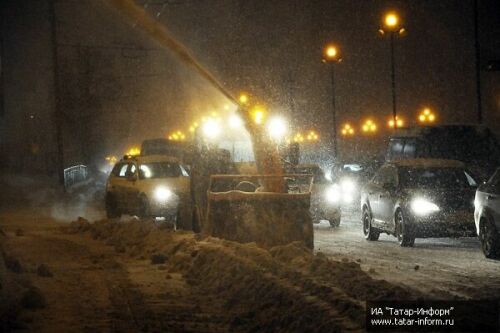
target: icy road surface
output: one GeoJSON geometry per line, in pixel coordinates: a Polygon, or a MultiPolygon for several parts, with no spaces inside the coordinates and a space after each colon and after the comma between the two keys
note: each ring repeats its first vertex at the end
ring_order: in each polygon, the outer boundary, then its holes
{"type": "Polygon", "coordinates": [[[409,286],[433,297],[447,299],[458,297],[468,299],[488,299],[500,297],[500,261],[496,261],[485,258],[480,248],[480,244],[477,238],[467,238],[451,239],[447,238],[429,239],[417,239],[414,248],[403,248],[399,246],[395,237],[384,234],[380,234],[380,240],[373,242],[366,241],[363,236],[360,213],[355,211],[343,212],[341,224],[339,228],[333,230],[325,220],[320,224],[315,226],[315,250],[335,257],[344,256],[352,260],[360,260],[361,267],[375,277],[405,286],[409,286]]]}

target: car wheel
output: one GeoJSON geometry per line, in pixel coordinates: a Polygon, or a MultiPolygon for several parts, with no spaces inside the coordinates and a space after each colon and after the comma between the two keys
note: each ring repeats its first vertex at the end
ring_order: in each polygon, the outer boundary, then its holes
{"type": "Polygon", "coordinates": [[[367,208],[364,208],[362,214],[363,232],[366,240],[371,241],[375,241],[379,239],[380,232],[372,227],[372,223],[371,214],[367,208]]]}
{"type": "Polygon", "coordinates": [[[120,211],[118,210],[116,201],[112,195],[111,194],[107,194],[105,200],[105,205],[107,218],[119,218],[121,215],[120,211]]]}
{"type": "Polygon", "coordinates": [[[193,206],[192,219],[192,223],[193,231],[196,233],[200,233],[201,231],[201,221],[199,209],[196,205],[194,208],[193,206]]]}
{"type": "Polygon", "coordinates": [[[500,258],[500,241],[498,233],[493,223],[488,219],[482,218],[480,222],[480,226],[479,239],[480,240],[482,249],[484,254],[486,258],[496,259],[500,258]]]}
{"type": "Polygon", "coordinates": [[[414,245],[415,239],[414,235],[411,232],[408,227],[408,224],[405,222],[403,213],[400,209],[396,212],[395,219],[395,233],[398,240],[400,246],[405,247],[411,247],[414,245]]]}
{"type": "Polygon", "coordinates": [[[181,209],[178,209],[175,220],[175,230],[179,230],[184,228],[183,227],[182,222],[183,224],[181,209]]]}
{"type": "Polygon", "coordinates": [[[192,230],[192,210],[191,205],[187,204],[186,205],[182,204],[179,208],[177,213],[176,222],[176,229],[188,230],[192,230]]]}
{"type": "Polygon", "coordinates": [[[143,194],[140,198],[140,204],[139,213],[139,217],[144,218],[150,217],[150,215],[151,215],[149,202],[146,196],[144,195],[143,194]]]}
{"type": "Polygon", "coordinates": [[[314,233],[312,219],[308,218],[310,219],[305,219],[305,222],[303,228],[303,232],[304,242],[307,247],[311,249],[314,249],[314,233]]]}

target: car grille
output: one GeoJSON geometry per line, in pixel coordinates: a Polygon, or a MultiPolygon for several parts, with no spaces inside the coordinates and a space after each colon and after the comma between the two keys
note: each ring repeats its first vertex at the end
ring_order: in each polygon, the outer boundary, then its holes
{"type": "Polygon", "coordinates": [[[469,193],[454,193],[450,195],[450,193],[443,193],[441,203],[442,201],[442,209],[445,211],[449,211],[451,212],[460,210],[461,211],[474,211],[473,200],[473,196],[469,193]]]}

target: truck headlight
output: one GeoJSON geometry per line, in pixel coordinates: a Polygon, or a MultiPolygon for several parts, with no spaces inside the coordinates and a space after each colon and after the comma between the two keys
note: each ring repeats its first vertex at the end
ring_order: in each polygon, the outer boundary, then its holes
{"type": "Polygon", "coordinates": [[[168,200],[172,195],[173,194],[171,190],[165,187],[157,187],[154,192],[154,198],[158,201],[163,202],[168,200]]]}
{"type": "Polygon", "coordinates": [[[353,197],[351,193],[344,193],[343,196],[343,201],[345,204],[349,204],[353,202],[353,197]]]}
{"type": "Polygon", "coordinates": [[[415,198],[411,203],[411,207],[413,211],[416,215],[426,215],[439,211],[440,209],[436,204],[426,199],[422,198],[415,198]]]}
{"type": "Polygon", "coordinates": [[[345,193],[349,193],[349,194],[354,192],[356,188],[356,185],[353,180],[349,179],[343,179],[341,182],[341,187],[343,192],[345,193]]]}
{"type": "Polygon", "coordinates": [[[340,186],[336,184],[334,184],[328,188],[325,194],[327,201],[331,203],[335,203],[339,202],[341,197],[341,193],[340,186]]]}

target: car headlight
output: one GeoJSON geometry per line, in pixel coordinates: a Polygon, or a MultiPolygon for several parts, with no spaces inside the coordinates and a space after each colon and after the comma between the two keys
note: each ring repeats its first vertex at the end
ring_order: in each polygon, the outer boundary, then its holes
{"type": "Polygon", "coordinates": [[[158,201],[159,201],[163,202],[168,200],[172,195],[173,194],[171,190],[165,187],[157,187],[154,192],[154,198],[158,201]]]}
{"type": "Polygon", "coordinates": [[[411,203],[411,207],[413,211],[416,215],[426,215],[439,211],[440,209],[437,205],[430,201],[426,199],[420,198],[415,198],[411,203]]]}
{"type": "Polygon", "coordinates": [[[354,192],[356,188],[356,186],[353,180],[349,179],[343,179],[341,182],[341,187],[343,192],[349,194],[354,192]]]}
{"type": "Polygon", "coordinates": [[[342,198],[344,203],[346,204],[350,204],[352,203],[354,199],[351,193],[343,193],[343,194],[342,198]]]}
{"type": "Polygon", "coordinates": [[[334,184],[328,188],[325,195],[328,202],[332,203],[336,203],[340,201],[341,195],[340,185],[334,184]]]}

